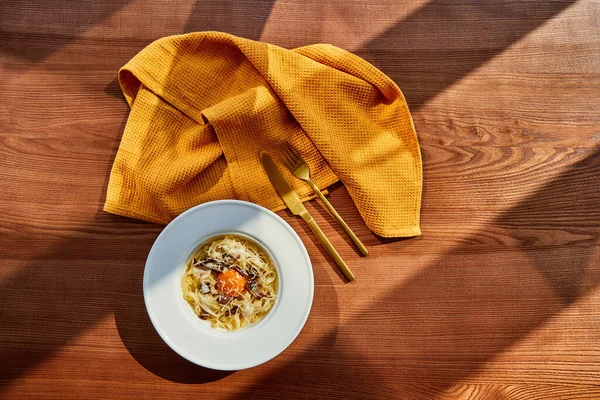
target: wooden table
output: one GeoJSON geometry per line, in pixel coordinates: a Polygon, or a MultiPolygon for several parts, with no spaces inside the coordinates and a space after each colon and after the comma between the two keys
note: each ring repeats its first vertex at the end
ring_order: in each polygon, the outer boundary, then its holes
{"type": "Polygon", "coordinates": [[[502,0],[323,1],[306,3],[300,0],[210,1],[109,0],[93,1],[2,0],[0,8],[0,398],[321,398],[325,399],[460,398],[599,398],[600,390],[600,4],[593,0],[516,1],[502,0]],[[151,41],[163,36],[201,30],[219,30],[288,47],[326,41],[361,55],[393,78],[404,91],[413,114],[424,156],[423,237],[405,240],[383,240],[369,233],[342,185],[332,188],[331,200],[367,245],[372,255],[362,259],[318,202],[308,206],[357,275],[357,282],[344,285],[330,260],[304,225],[287,212],[280,213],[302,237],[314,264],[316,290],[312,314],[298,339],[276,359],[253,369],[227,373],[207,370],[188,363],[171,351],[156,334],[145,312],[141,286],[145,257],[162,227],[101,212],[108,176],[129,113],[115,78],[118,68],[151,41]]]}

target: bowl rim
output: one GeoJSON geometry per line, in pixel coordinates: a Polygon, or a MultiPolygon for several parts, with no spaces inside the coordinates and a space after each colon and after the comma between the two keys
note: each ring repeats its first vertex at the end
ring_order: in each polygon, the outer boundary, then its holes
{"type": "MultiPolygon", "coordinates": [[[[226,199],[211,201],[194,206],[179,215],[166,225],[155,240],[148,254],[144,268],[143,281],[143,292],[145,307],[154,329],[165,343],[178,355],[194,364],[215,370],[234,371],[254,367],[273,359],[284,351],[293,343],[304,327],[311,311],[314,298],[314,274],[311,261],[307,250],[296,231],[280,216],[264,207],[247,201],[226,199]],[[244,206],[252,208],[259,212],[264,213],[272,217],[288,231],[298,246],[308,267],[307,272],[309,280],[306,308],[296,327],[290,334],[289,339],[278,353],[244,363],[231,363],[224,365],[192,357],[187,354],[166,335],[161,329],[156,316],[149,305],[149,287],[148,278],[150,261],[157,242],[164,236],[168,235],[179,220],[185,219],[188,215],[202,209],[221,204],[230,204],[238,206],[244,206]]],[[[275,306],[269,314],[276,312],[275,306]]],[[[221,232],[217,229],[214,233],[221,232]]],[[[268,244],[261,244],[263,247],[268,244]]]]}

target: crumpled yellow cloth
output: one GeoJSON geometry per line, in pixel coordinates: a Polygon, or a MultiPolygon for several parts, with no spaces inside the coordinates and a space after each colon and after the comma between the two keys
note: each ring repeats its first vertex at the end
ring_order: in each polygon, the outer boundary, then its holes
{"type": "Polygon", "coordinates": [[[242,199],[275,210],[286,208],[260,164],[259,153],[263,149],[270,153],[303,201],[315,197],[309,186],[290,174],[278,153],[284,141],[293,144],[308,162],[315,182],[322,189],[341,179],[368,227],[377,234],[388,238],[420,235],[419,223],[422,182],[422,168],[419,146],[409,110],[401,92],[392,80],[360,57],[331,45],[317,44],[291,50],[218,32],[200,32],[163,38],[147,46],[119,71],[120,84],[131,110],[111,173],[104,211],[159,223],[167,223],[182,212],[200,203],[220,199],[242,199]]]}

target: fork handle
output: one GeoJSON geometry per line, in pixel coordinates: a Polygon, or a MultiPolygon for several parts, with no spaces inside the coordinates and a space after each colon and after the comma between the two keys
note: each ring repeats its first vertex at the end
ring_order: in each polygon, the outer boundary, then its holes
{"type": "Polygon", "coordinates": [[[362,255],[363,256],[368,256],[368,251],[364,245],[351,229],[345,222],[315,184],[310,180],[307,181],[313,190],[318,196],[326,206],[330,212],[348,235],[356,246],[362,255]]]}
{"type": "Polygon", "coordinates": [[[355,277],[344,261],[328,239],[317,224],[315,220],[308,214],[302,217],[307,223],[313,232],[332,257],[338,267],[349,282],[354,281],[355,277]]]}

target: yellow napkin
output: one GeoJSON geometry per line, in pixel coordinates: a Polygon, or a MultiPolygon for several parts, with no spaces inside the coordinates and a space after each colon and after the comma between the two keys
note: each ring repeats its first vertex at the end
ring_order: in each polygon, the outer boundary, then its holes
{"type": "Polygon", "coordinates": [[[111,173],[104,211],[159,223],[167,223],[182,212],[200,203],[220,199],[239,199],[256,203],[275,211],[285,208],[263,169],[258,154],[263,149],[270,153],[303,201],[315,197],[309,186],[291,175],[277,153],[285,141],[292,143],[309,163],[314,181],[321,189],[342,180],[367,225],[374,233],[386,237],[416,236],[420,234],[419,221],[422,180],[422,170],[419,146],[409,110],[401,92],[392,80],[363,59],[339,48],[324,44],[312,45],[291,50],[218,32],[202,32],[163,38],[152,43],[133,58],[119,72],[119,81],[131,111],[111,173]]]}

